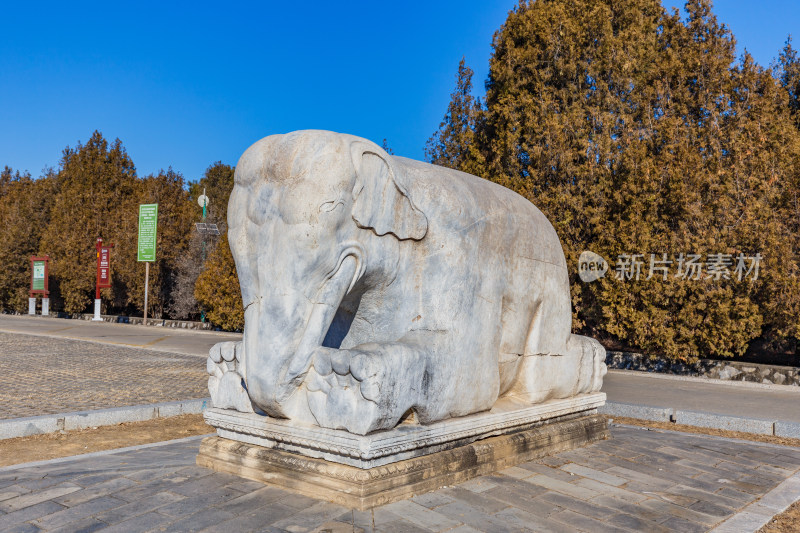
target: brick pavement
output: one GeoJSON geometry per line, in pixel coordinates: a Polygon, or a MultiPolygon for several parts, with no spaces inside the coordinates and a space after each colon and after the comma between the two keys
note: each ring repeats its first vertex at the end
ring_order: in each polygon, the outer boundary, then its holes
{"type": "Polygon", "coordinates": [[[164,352],[46,337],[0,333],[0,365],[4,370],[0,375],[0,419],[6,419],[87,410],[202,398],[208,396],[205,360],[192,355],[170,354],[164,352]]]}
{"type": "Polygon", "coordinates": [[[382,532],[571,531],[609,532],[614,531],[706,531],[758,499],[800,471],[800,449],[707,436],[612,425],[613,439],[535,461],[363,513],[226,474],[216,473],[193,465],[199,443],[197,439],[142,449],[0,471],[0,530],[7,531],[219,531],[226,533],[245,531],[378,531],[382,532]]]}

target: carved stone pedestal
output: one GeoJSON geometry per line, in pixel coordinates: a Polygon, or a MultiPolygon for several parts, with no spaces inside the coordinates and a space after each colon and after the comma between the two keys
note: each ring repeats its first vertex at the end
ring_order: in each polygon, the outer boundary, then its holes
{"type": "Polygon", "coordinates": [[[609,437],[605,418],[596,414],[596,407],[605,401],[605,393],[593,393],[521,408],[512,401],[499,402],[491,411],[425,426],[404,423],[393,430],[360,436],[341,431],[302,426],[257,415],[218,409],[206,410],[205,421],[218,428],[218,436],[203,439],[197,461],[198,465],[275,485],[303,494],[363,510],[407,498],[537,458],[582,446],[609,437]]]}

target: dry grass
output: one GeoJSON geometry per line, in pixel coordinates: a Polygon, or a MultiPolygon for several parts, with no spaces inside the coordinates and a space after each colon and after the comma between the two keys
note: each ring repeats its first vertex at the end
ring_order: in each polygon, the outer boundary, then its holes
{"type": "Polygon", "coordinates": [[[97,428],[71,431],[0,440],[0,467],[28,462],[58,458],[99,451],[177,439],[197,435],[213,433],[214,429],[203,421],[202,415],[197,414],[155,419],[141,422],[124,423],[112,426],[102,426],[97,428]]]}
{"type": "Polygon", "coordinates": [[[796,447],[800,447],[800,439],[789,438],[733,431],[683,425],[670,422],[660,422],[636,419],[627,417],[607,416],[606,418],[616,423],[683,432],[688,433],[701,434],[759,442],[775,444],[796,447]]]}
{"type": "Polygon", "coordinates": [[[800,501],[793,504],[784,512],[776,516],[767,524],[760,529],[758,533],[792,533],[800,531],[800,501]]]}

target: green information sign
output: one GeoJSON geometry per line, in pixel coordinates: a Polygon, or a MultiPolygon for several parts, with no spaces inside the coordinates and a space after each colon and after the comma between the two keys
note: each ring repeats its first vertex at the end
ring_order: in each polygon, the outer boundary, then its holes
{"type": "Polygon", "coordinates": [[[32,290],[37,291],[45,291],[45,261],[40,261],[36,260],[38,261],[33,261],[33,269],[32,286],[32,290]]]}
{"type": "Polygon", "coordinates": [[[138,262],[154,262],[156,258],[156,237],[158,209],[158,204],[145,204],[140,205],[139,214],[138,253],[138,262]]]}

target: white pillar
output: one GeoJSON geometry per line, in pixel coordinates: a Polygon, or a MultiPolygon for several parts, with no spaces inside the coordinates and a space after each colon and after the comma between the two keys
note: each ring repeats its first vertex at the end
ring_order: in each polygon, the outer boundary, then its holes
{"type": "Polygon", "coordinates": [[[103,320],[100,315],[101,303],[101,299],[95,299],[94,302],[94,316],[92,320],[95,321],[101,321],[103,320]]]}
{"type": "Polygon", "coordinates": [[[45,317],[49,316],[49,298],[47,297],[43,297],[42,302],[42,316],[46,316],[45,317]]]}
{"type": "Polygon", "coordinates": [[[31,315],[36,315],[36,298],[34,297],[29,297],[29,309],[28,314],[31,315]]]}

